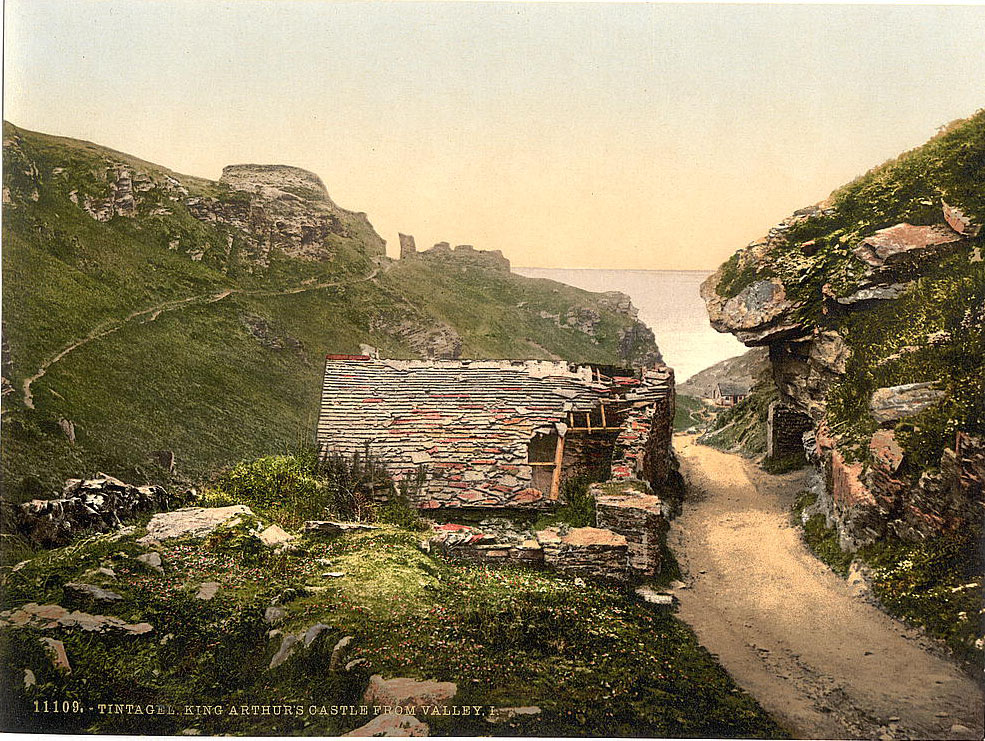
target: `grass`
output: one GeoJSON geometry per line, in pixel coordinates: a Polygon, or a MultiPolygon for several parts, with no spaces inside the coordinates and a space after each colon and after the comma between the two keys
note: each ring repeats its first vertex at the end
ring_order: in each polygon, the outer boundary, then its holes
{"type": "Polygon", "coordinates": [[[709,420],[708,407],[698,398],[682,394],[676,394],[675,402],[674,430],[679,433],[695,427],[703,427],[709,420]]]}
{"type": "MultiPolygon", "coordinates": [[[[14,730],[173,734],[191,726],[203,733],[337,735],[367,720],[341,716],[149,716],[81,714],[34,715],[32,700],[54,697],[82,702],[86,708],[105,702],[235,706],[277,703],[308,706],[357,704],[370,672],[453,681],[460,687],[455,703],[489,706],[539,705],[542,716],[496,732],[564,736],[701,736],[778,737],[785,733],[731,680],[680,621],[621,592],[521,568],[492,570],[443,561],[418,551],[419,534],[388,525],[378,530],[327,541],[302,541],[293,553],[252,555],[218,541],[168,541],[160,549],[166,567],[163,576],[144,568],[133,558],[144,549],[133,541],[142,531],[117,540],[103,536],[40,556],[10,576],[2,599],[5,609],[27,601],[62,601],[61,584],[101,564],[112,565],[118,576],[107,585],[126,598],[106,610],[129,621],[144,620],[154,624],[154,632],[140,638],[59,631],[74,669],[68,676],[52,669],[31,629],[3,630],[6,727],[14,730]],[[318,622],[329,626],[325,639],[276,670],[265,669],[275,648],[267,639],[263,613],[273,600],[287,610],[284,631],[297,631],[318,622]],[[369,666],[348,672],[328,670],[328,657],[339,636],[354,635],[353,659],[367,659],[369,666]],[[195,599],[198,585],[207,580],[222,585],[210,603],[195,599]],[[21,681],[25,667],[36,674],[38,686],[25,689],[21,681]],[[326,568],[346,574],[334,580],[320,576],[326,568]]],[[[484,735],[493,729],[482,718],[448,717],[428,719],[436,735],[484,735]]]]}

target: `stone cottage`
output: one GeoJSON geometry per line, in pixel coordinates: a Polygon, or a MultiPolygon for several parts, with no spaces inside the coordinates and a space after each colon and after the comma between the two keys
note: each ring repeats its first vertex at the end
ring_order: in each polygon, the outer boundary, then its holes
{"type": "Polygon", "coordinates": [[[673,371],[665,365],[636,371],[550,361],[388,360],[362,355],[328,355],[326,363],[317,441],[323,452],[350,456],[368,451],[383,461],[396,481],[409,481],[413,504],[422,509],[457,508],[546,508],[558,499],[563,480],[579,471],[605,469],[617,478],[637,478],[659,488],[671,473],[673,462],[671,443],[674,400],[673,371]]]}

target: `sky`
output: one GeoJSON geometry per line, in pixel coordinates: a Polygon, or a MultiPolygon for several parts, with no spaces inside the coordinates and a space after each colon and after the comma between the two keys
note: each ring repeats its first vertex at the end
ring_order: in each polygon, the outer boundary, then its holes
{"type": "Polygon", "coordinates": [[[334,3],[310,0],[5,0],[4,119],[26,128],[94,141],[188,174],[217,179],[224,165],[244,162],[290,164],[316,172],[340,206],[366,213],[395,255],[398,231],[415,235],[419,249],[441,241],[499,250],[520,266],[655,269],[711,269],[795,209],[819,201],[837,186],[932,136],[939,126],[985,107],[985,6],[711,5],[552,3],[334,3]]]}

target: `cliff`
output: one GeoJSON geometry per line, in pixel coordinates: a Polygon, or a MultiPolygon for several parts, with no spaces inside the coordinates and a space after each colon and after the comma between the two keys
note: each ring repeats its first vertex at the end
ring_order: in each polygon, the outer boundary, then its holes
{"type": "Polygon", "coordinates": [[[952,124],[925,145],[879,167],[833,193],[825,202],[796,212],[729,259],[701,286],[711,323],[719,331],[732,333],[749,346],[766,346],[780,401],[771,408],[767,445],[773,455],[786,454],[803,433],[808,455],[821,472],[818,508],[838,530],[842,547],[852,550],[890,535],[914,542],[940,534],[972,532],[981,526],[985,464],[985,331],[985,268],[981,228],[985,215],[985,111],[952,124]]]}

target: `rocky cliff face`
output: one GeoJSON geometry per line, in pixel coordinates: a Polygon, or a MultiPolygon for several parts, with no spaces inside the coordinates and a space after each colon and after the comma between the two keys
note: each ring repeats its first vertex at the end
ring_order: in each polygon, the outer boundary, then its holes
{"type": "Polygon", "coordinates": [[[94,220],[106,223],[116,219],[168,219],[167,248],[225,270],[237,268],[248,273],[264,273],[275,255],[315,262],[332,262],[346,246],[373,258],[385,254],[385,241],[374,231],[365,214],[347,211],[334,204],[319,177],[300,168],[277,165],[236,165],[225,167],[218,182],[182,175],[109,150],[81,143],[71,160],[58,157],[59,167],[48,161],[47,152],[25,147],[21,134],[11,127],[4,138],[5,161],[13,172],[6,178],[2,196],[5,206],[17,209],[18,203],[37,202],[42,191],[51,196],[64,196],[94,220]],[[206,230],[195,228],[194,220],[212,228],[206,230]]]}
{"type": "Polygon", "coordinates": [[[768,347],[771,369],[783,405],[806,416],[808,454],[819,468],[820,509],[839,530],[843,546],[852,549],[890,533],[911,540],[982,524],[982,434],[985,430],[985,339],[985,271],[982,264],[980,226],[985,215],[985,112],[954,125],[927,143],[835,192],[826,202],[797,212],[731,258],[701,286],[711,323],[718,331],[731,332],[747,345],[768,347]]]}

